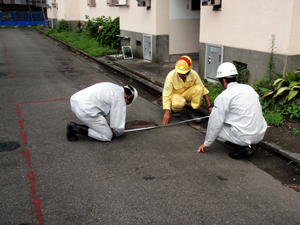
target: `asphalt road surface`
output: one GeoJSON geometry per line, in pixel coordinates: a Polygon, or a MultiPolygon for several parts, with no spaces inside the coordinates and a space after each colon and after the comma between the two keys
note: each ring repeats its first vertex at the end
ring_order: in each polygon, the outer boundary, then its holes
{"type": "MultiPolygon", "coordinates": [[[[33,29],[0,29],[0,94],[1,98],[0,111],[0,143],[11,142],[18,142],[21,146],[14,151],[0,152],[0,224],[160,224],[300,224],[300,197],[299,193],[285,186],[247,160],[236,161],[228,157],[228,150],[218,143],[213,144],[208,153],[199,154],[195,151],[203,143],[204,134],[185,124],[138,132],[130,132],[107,143],[100,142],[87,137],[82,137],[76,142],[67,142],[65,135],[67,122],[71,120],[79,122],[70,109],[69,99],[72,94],[95,83],[107,81],[117,83],[118,81],[111,78],[107,69],[81,56],[62,48],[55,42],[39,34],[33,29]]],[[[163,113],[162,109],[141,95],[133,105],[127,108],[127,122],[139,120],[161,124],[163,113]]],[[[176,117],[170,122],[177,122],[176,117]]]]}

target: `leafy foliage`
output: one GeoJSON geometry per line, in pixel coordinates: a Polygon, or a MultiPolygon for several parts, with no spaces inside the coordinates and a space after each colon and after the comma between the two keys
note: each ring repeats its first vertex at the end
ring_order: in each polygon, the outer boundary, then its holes
{"type": "Polygon", "coordinates": [[[275,98],[278,96],[285,95],[285,100],[288,99],[288,101],[296,97],[299,92],[300,88],[300,71],[298,71],[294,72],[293,68],[290,73],[286,72],[286,74],[285,78],[281,77],[276,80],[273,84],[273,86],[275,86],[274,90],[268,92],[263,96],[265,97],[271,95],[275,98]]]}
{"type": "Polygon", "coordinates": [[[56,29],[57,32],[60,33],[64,31],[71,31],[71,28],[69,24],[66,20],[63,19],[59,21],[56,29]]]}
{"type": "MultiPolygon", "coordinates": [[[[293,136],[300,135],[300,129],[294,128],[293,129],[293,135],[295,135],[293,136]]],[[[299,165],[300,165],[300,164],[299,163],[299,165]]]]}
{"type": "Polygon", "coordinates": [[[269,110],[265,110],[264,112],[263,110],[263,115],[267,123],[267,124],[276,126],[280,126],[282,123],[284,119],[282,114],[280,112],[276,112],[269,110]]]}
{"type": "Polygon", "coordinates": [[[257,80],[253,87],[261,97],[261,103],[264,115],[265,118],[268,124],[278,126],[281,124],[285,117],[288,117],[292,119],[300,119],[300,96],[299,92],[300,88],[300,71],[295,72],[292,68],[291,72],[286,72],[285,77],[281,74],[275,73],[275,59],[274,54],[275,44],[275,35],[272,35],[271,44],[271,51],[267,67],[266,76],[257,80]]]}
{"type": "Polygon", "coordinates": [[[275,49],[275,40],[276,36],[273,34],[271,38],[271,44],[270,48],[271,50],[268,61],[266,74],[265,76],[257,80],[254,81],[256,82],[253,86],[257,93],[262,96],[273,89],[272,84],[274,83],[275,79],[280,77],[280,74],[276,74],[275,69],[275,55],[274,57],[275,49]]]}
{"type": "Polygon", "coordinates": [[[248,82],[248,80],[249,70],[247,69],[245,64],[241,63],[234,62],[235,67],[236,66],[238,73],[237,78],[237,82],[240,83],[247,84],[248,82]]]}
{"type": "Polygon", "coordinates": [[[91,36],[95,38],[95,39],[101,46],[105,46],[114,49],[118,49],[120,44],[120,38],[116,36],[120,33],[119,22],[119,17],[118,17],[113,20],[112,21],[111,17],[107,17],[103,16],[91,19],[88,18],[90,17],[86,15],[86,19],[89,19],[86,23],[86,28],[88,32],[91,36]],[[100,26],[104,26],[102,30],[98,30],[100,26]]]}
{"type": "MultiPolygon", "coordinates": [[[[209,82],[209,81],[205,79],[206,80],[202,80],[202,81],[204,85],[209,91],[209,96],[211,103],[212,105],[213,103],[216,98],[223,90],[223,88],[219,82],[209,82]]],[[[200,105],[205,106],[207,106],[207,104],[205,100],[204,99],[203,97],[202,104],[200,105]]]]}
{"type": "Polygon", "coordinates": [[[79,33],[81,33],[84,27],[84,24],[80,21],[78,21],[76,27],[79,29],[79,33]]]}

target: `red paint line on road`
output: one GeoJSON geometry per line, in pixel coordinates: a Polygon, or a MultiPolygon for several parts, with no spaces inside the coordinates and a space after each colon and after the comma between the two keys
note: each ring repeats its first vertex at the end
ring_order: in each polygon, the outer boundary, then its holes
{"type": "Polygon", "coordinates": [[[47,100],[42,101],[28,102],[22,102],[18,104],[26,104],[41,103],[53,102],[58,101],[68,101],[71,99],[69,98],[67,99],[61,99],[47,100]]]}
{"type": "Polygon", "coordinates": [[[41,225],[45,224],[43,223],[43,219],[41,210],[39,200],[40,199],[36,197],[35,199],[34,197],[34,203],[36,207],[38,215],[39,223],[41,225]]]}
{"type": "Polygon", "coordinates": [[[27,145],[26,134],[24,131],[22,132],[21,132],[24,144],[27,145]]]}
{"type": "Polygon", "coordinates": [[[32,168],[30,161],[29,151],[28,150],[24,150],[24,151],[28,165],[31,170],[32,168]]]}
{"type": "Polygon", "coordinates": [[[34,178],[34,174],[32,171],[28,173],[28,177],[29,177],[31,183],[31,187],[32,195],[34,198],[36,196],[35,189],[34,178]]]}
{"type": "Polygon", "coordinates": [[[20,118],[20,112],[21,114],[19,107],[17,103],[15,104],[16,108],[19,118],[20,118]]]}
{"type": "Polygon", "coordinates": [[[19,119],[19,123],[22,130],[24,130],[23,127],[23,119],[19,119]]]}
{"type": "Polygon", "coordinates": [[[20,109],[18,108],[16,109],[19,117],[20,117],[20,109]]]}
{"type": "Polygon", "coordinates": [[[4,49],[6,61],[6,64],[9,70],[9,77],[13,76],[12,75],[11,69],[8,62],[7,54],[6,47],[2,36],[0,33],[0,37],[2,41],[4,49]]]}
{"type": "MultiPolygon", "coordinates": [[[[41,210],[39,198],[36,197],[35,187],[34,178],[34,172],[32,171],[28,173],[28,176],[30,180],[31,184],[31,189],[33,201],[36,207],[37,214],[38,216],[39,224],[41,225],[45,224],[43,222],[42,212],[41,210]]],[[[20,118],[20,114],[21,114],[20,110],[19,105],[18,103],[15,103],[15,106],[18,113],[19,118],[19,122],[22,132],[21,132],[24,144],[27,145],[26,134],[23,128],[23,119],[20,118]]],[[[26,148],[24,151],[24,152],[29,168],[32,169],[29,152],[26,148]]],[[[56,100],[49,100],[52,101],[58,101],[56,100]]],[[[46,102],[48,102],[47,100],[46,102]]]]}
{"type": "Polygon", "coordinates": [[[36,197],[35,188],[34,178],[34,174],[33,172],[29,172],[28,176],[31,182],[31,187],[33,199],[34,204],[35,204],[38,216],[39,224],[41,225],[45,224],[43,222],[42,212],[41,211],[40,205],[39,198],[36,197]]]}

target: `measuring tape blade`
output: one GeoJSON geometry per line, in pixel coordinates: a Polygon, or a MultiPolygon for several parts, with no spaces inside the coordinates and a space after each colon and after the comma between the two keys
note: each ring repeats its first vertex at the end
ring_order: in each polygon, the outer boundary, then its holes
{"type": "Polygon", "coordinates": [[[176,125],[182,123],[190,122],[196,120],[207,118],[210,116],[203,116],[205,117],[201,117],[193,119],[192,119],[181,121],[175,123],[160,125],[148,127],[141,128],[131,129],[125,130],[124,133],[129,132],[137,131],[148,130],[152,129],[165,127],[168,126],[176,125]]]}

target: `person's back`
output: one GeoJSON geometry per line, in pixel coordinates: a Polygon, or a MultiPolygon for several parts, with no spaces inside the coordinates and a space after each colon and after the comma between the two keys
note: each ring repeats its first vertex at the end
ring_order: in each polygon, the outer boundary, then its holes
{"type": "Polygon", "coordinates": [[[92,116],[96,116],[99,112],[103,115],[107,115],[110,111],[114,104],[121,104],[123,108],[127,105],[124,100],[124,92],[123,87],[117,85],[112,83],[106,82],[98,83],[84,89],[76,93],[71,97],[71,101],[77,102],[77,106],[84,112],[92,116]]]}
{"type": "Polygon", "coordinates": [[[233,82],[228,84],[227,88],[218,96],[215,102],[217,108],[221,103],[226,109],[226,114],[224,123],[229,124],[234,127],[238,129],[242,136],[247,136],[260,135],[264,133],[267,127],[266,122],[262,114],[262,109],[259,100],[259,96],[251,86],[244,84],[238,84],[237,82],[233,82]]]}

